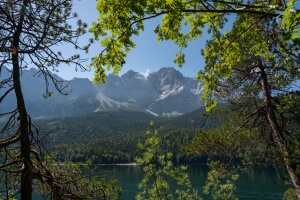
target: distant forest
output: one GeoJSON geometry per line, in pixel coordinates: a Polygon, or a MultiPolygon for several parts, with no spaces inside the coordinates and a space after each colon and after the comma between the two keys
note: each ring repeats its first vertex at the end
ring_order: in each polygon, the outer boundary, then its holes
{"type": "Polygon", "coordinates": [[[141,156],[141,152],[137,148],[138,143],[143,143],[146,137],[145,132],[150,129],[149,122],[154,121],[160,140],[159,153],[164,154],[167,152],[173,152],[173,163],[197,163],[205,161],[197,157],[189,157],[183,153],[181,149],[183,145],[189,144],[199,128],[205,129],[217,126],[220,123],[204,116],[203,115],[205,109],[201,108],[193,112],[177,117],[156,117],[146,112],[125,110],[106,112],[99,112],[77,117],[51,119],[45,120],[40,120],[36,121],[42,135],[50,133],[47,137],[45,144],[50,153],[62,162],[70,161],[75,162],[85,162],[90,159],[95,164],[105,164],[128,163],[136,162],[134,157],[141,156]]]}

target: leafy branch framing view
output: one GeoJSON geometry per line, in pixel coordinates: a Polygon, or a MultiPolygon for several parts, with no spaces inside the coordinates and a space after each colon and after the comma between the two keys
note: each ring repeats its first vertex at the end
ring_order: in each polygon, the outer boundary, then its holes
{"type": "MultiPolygon", "coordinates": [[[[299,158],[300,120],[299,89],[300,73],[298,52],[300,44],[299,34],[300,12],[296,5],[299,2],[292,0],[239,2],[235,1],[199,1],[169,0],[165,1],[127,0],[98,0],[97,9],[100,13],[98,21],[94,22],[90,31],[104,49],[94,58],[89,66],[95,68],[95,83],[106,82],[105,70],[112,70],[115,74],[119,73],[130,50],[135,47],[132,37],[137,36],[144,28],[144,21],[162,16],[162,21],[154,30],[159,41],[170,40],[180,49],[175,56],[175,61],[181,68],[185,61],[184,49],[188,48],[189,43],[201,37],[205,31],[212,36],[201,51],[206,63],[196,77],[205,84],[203,99],[209,112],[216,109],[217,99],[228,104],[225,112],[217,113],[217,118],[221,118],[225,125],[218,129],[200,132],[189,146],[184,150],[193,155],[219,156],[222,151],[225,163],[211,162],[211,175],[220,164],[225,171],[234,169],[234,160],[242,160],[242,167],[256,166],[264,162],[280,165],[286,169],[293,187],[292,192],[293,198],[300,199],[300,175],[299,158]],[[256,141],[256,146],[248,147],[246,143],[256,141]],[[230,30],[224,30],[229,23],[230,30]]],[[[63,80],[58,80],[50,71],[56,71],[60,64],[64,63],[77,69],[86,70],[83,60],[78,53],[65,58],[62,52],[56,50],[58,45],[69,45],[80,51],[87,52],[93,40],[82,47],[77,39],[86,33],[87,25],[79,19],[75,29],[68,22],[78,16],[72,12],[72,0],[2,0],[0,4],[0,72],[7,69],[11,75],[0,82],[0,104],[10,94],[15,94],[16,108],[0,114],[1,118],[6,120],[0,132],[1,180],[5,188],[2,193],[6,199],[13,198],[19,191],[21,199],[32,200],[32,191],[37,190],[53,199],[84,199],[88,198],[115,199],[120,195],[120,190],[114,181],[107,183],[102,179],[90,180],[82,174],[82,164],[77,165],[67,164],[61,168],[50,156],[42,157],[48,153],[43,144],[44,137],[40,137],[38,127],[33,124],[24,100],[20,78],[23,70],[29,67],[35,67],[39,70],[36,76],[43,76],[45,80],[45,98],[51,97],[52,92],[47,90],[51,81],[59,93],[67,94],[64,89],[69,85],[63,80]]],[[[158,158],[164,168],[161,170],[171,169],[176,171],[164,158],[170,159],[168,154],[158,158]]],[[[208,184],[207,191],[218,185],[208,184]]],[[[230,181],[228,187],[234,189],[230,181]]],[[[233,175],[232,182],[237,179],[233,175]]],[[[159,188],[154,192],[161,192],[159,188]]],[[[166,184],[162,180],[161,185],[166,184]]]]}

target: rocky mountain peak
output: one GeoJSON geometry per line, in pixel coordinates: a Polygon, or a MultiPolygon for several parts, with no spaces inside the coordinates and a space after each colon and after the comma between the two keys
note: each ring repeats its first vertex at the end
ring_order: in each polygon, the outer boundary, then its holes
{"type": "MultiPolygon", "coordinates": [[[[43,77],[35,75],[37,69],[24,70],[23,75],[23,80],[22,85],[29,110],[37,117],[57,117],[79,115],[97,111],[110,110],[118,109],[127,107],[131,109],[143,109],[160,115],[168,113],[178,113],[176,114],[186,113],[197,109],[203,105],[199,100],[202,93],[202,83],[200,83],[193,78],[185,77],[177,70],[171,67],[165,67],[156,72],[152,72],[147,76],[141,73],[131,70],[120,77],[110,74],[107,79],[107,83],[97,86],[88,79],[80,78],[75,78],[70,81],[67,90],[72,91],[70,95],[61,95],[51,86],[51,90],[55,94],[46,100],[42,98],[42,94],[45,93],[45,85],[43,77]]],[[[15,106],[10,103],[14,100],[13,95],[10,100],[1,104],[0,108],[0,112],[3,111],[2,104],[7,108],[12,108],[15,106]]]]}
{"type": "Polygon", "coordinates": [[[115,80],[108,78],[107,84],[100,87],[100,91],[102,92],[110,98],[116,101],[135,103],[137,105],[152,112],[159,114],[168,113],[185,113],[198,108],[202,105],[199,101],[201,93],[199,93],[201,86],[195,79],[183,76],[179,71],[171,67],[165,67],[156,72],[152,72],[146,77],[142,74],[131,70],[121,76],[118,85],[114,82],[115,80]],[[188,103],[184,103],[185,99],[189,99],[188,103]]]}
{"type": "Polygon", "coordinates": [[[121,76],[121,79],[125,80],[133,78],[139,74],[139,73],[132,70],[129,70],[129,71],[121,76]]]}
{"type": "Polygon", "coordinates": [[[162,68],[158,71],[153,73],[162,78],[169,77],[177,78],[180,79],[184,77],[179,71],[172,67],[164,67],[162,68]]]}

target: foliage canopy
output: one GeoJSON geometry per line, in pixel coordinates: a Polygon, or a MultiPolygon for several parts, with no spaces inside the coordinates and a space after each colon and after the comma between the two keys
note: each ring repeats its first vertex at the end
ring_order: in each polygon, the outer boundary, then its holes
{"type": "MultiPolygon", "coordinates": [[[[300,42],[299,36],[300,12],[296,5],[299,2],[292,0],[272,1],[187,1],[183,0],[149,1],[142,0],[136,1],[127,1],[99,0],[97,6],[100,14],[98,22],[94,22],[91,31],[104,49],[98,56],[93,58],[91,65],[96,68],[95,83],[106,81],[105,69],[112,70],[117,74],[121,69],[130,50],[135,47],[132,37],[138,35],[144,28],[144,21],[161,16],[162,21],[154,30],[159,41],[172,40],[180,50],[175,56],[174,62],[181,67],[185,61],[184,49],[188,47],[189,42],[199,38],[206,32],[211,35],[211,39],[206,43],[206,47],[201,51],[206,63],[204,68],[199,71],[197,78],[205,83],[202,100],[206,101],[206,110],[211,111],[217,104],[216,96],[226,102],[233,104],[232,109],[238,112],[244,121],[235,129],[240,130],[246,129],[239,136],[246,137],[257,137],[256,133],[249,135],[247,130],[257,127],[258,134],[264,138],[261,145],[276,149],[280,156],[272,160],[282,164],[287,170],[295,189],[298,199],[300,199],[300,179],[297,137],[299,139],[299,117],[300,113],[299,98],[299,84],[300,74],[298,53],[300,42]],[[225,25],[230,25],[230,30],[224,30],[225,25]]],[[[214,149],[218,147],[214,143],[214,149]]]]}
{"type": "Polygon", "coordinates": [[[94,80],[97,83],[106,81],[105,69],[109,70],[113,68],[113,72],[117,74],[125,63],[125,59],[131,49],[135,47],[134,41],[132,40],[133,36],[138,36],[140,32],[144,30],[144,20],[161,17],[163,21],[158,25],[154,31],[157,35],[158,41],[168,40],[172,40],[180,49],[174,61],[181,67],[185,61],[185,56],[183,50],[188,47],[189,42],[197,39],[207,32],[208,34],[219,35],[226,24],[236,20],[236,16],[251,16],[249,20],[241,25],[241,35],[249,30],[253,24],[262,19],[276,19],[280,27],[289,31],[286,35],[287,39],[295,39],[298,32],[299,20],[300,15],[299,10],[295,8],[296,1],[253,1],[249,2],[223,1],[186,1],[182,0],[152,1],[140,0],[136,1],[130,0],[114,1],[99,0],[97,4],[97,9],[100,15],[97,22],[93,22],[93,26],[89,31],[93,33],[96,40],[100,40],[100,45],[104,48],[98,56],[94,57],[90,66],[95,68],[96,71],[94,80]]]}

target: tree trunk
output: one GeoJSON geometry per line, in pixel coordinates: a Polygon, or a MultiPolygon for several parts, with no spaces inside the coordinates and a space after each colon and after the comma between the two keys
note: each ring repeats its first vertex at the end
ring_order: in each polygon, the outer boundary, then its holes
{"type": "Polygon", "coordinates": [[[295,188],[297,197],[300,200],[300,178],[298,174],[296,173],[297,163],[295,159],[289,149],[287,148],[286,143],[281,127],[279,126],[277,118],[275,113],[274,106],[272,103],[271,98],[271,94],[270,90],[268,86],[268,79],[267,75],[264,70],[262,66],[261,69],[261,77],[260,84],[263,92],[264,100],[268,123],[272,132],[273,137],[276,144],[283,157],[284,164],[293,184],[295,188]]]}
{"type": "Polygon", "coordinates": [[[33,178],[32,173],[31,158],[30,160],[31,145],[29,133],[29,127],[28,118],[23,95],[21,87],[20,78],[20,72],[19,57],[18,53],[19,49],[20,37],[23,29],[23,25],[25,16],[24,17],[25,10],[29,2],[28,0],[24,0],[22,9],[19,12],[20,17],[13,37],[12,46],[12,53],[13,75],[13,81],[14,87],[17,103],[17,107],[19,114],[19,119],[20,123],[18,131],[20,132],[20,143],[21,147],[20,151],[20,156],[22,161],[21,184],[21,200],[32,200],[32,180],[33,178]]]}
{"type": "Polygon", "coordinates": [[[15,92],[17,103],[17,108],[19,112],[20,128],[19,126],[20,135],[21,153],[22,167],[23,167],[21,175],[21,200],[31,200],[32,198],[32,172],[30,154],[31,148],[29,134],[29,127],[26,108],[20,82],[20,70],[18,60],[18,54],[14,52],[12,56],[13,60],[13,79],[15,92]]]}

